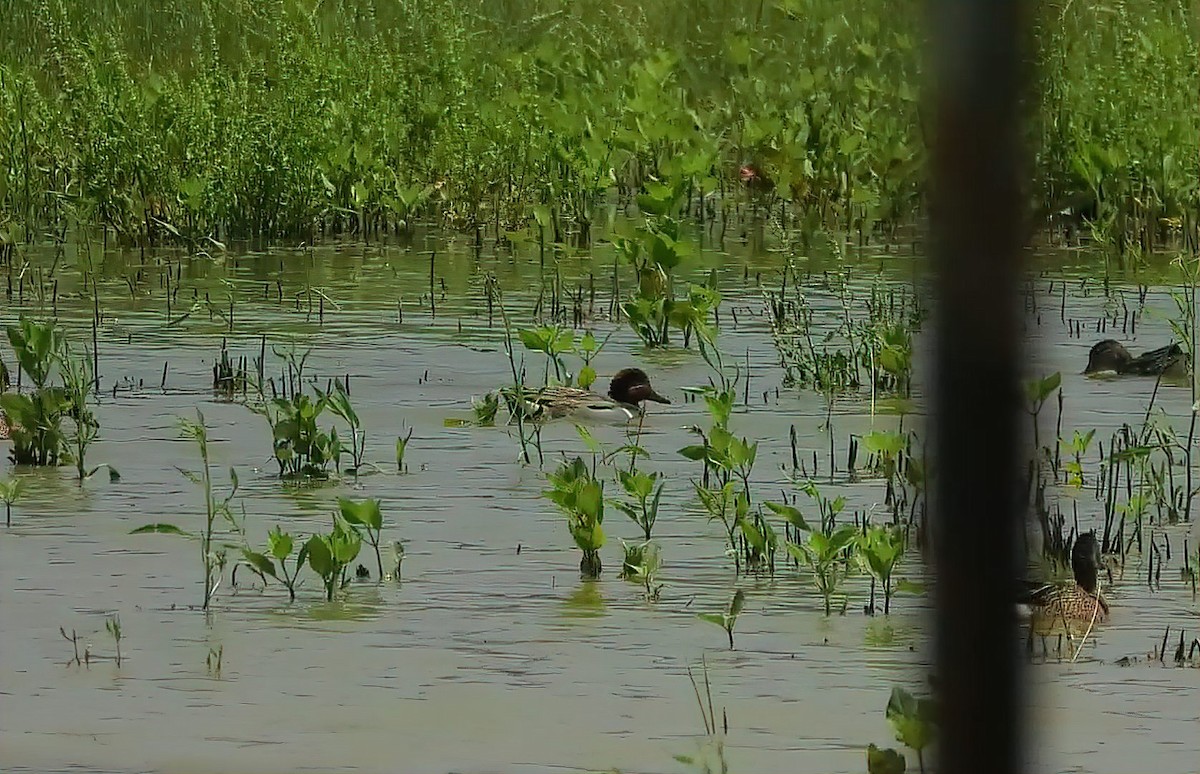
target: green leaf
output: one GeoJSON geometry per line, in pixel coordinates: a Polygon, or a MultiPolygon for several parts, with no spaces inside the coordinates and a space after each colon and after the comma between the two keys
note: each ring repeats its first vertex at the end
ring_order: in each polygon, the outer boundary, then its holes
{"type": "Polygon", "coordinates": [[[255,552],[247,548],[243,548],[242,553],[248,564],[261,573],[270,576],[274,578],[278,578],[274,564],[271,559],[261,553],[255,552]]]}
{"type": "Polygon", "coordinates": [[[728,615],[729,619],[736,619],[743,610],[745,601],[745,592],[741,589],[737,589],[730,604],[728,615]]]}
{"type": "Polygon", "coordinates": [[[524,346],[531,351],[547,352],[549,349],[549,341],[543,329],[535,330],[523,329],[518,331],[518,337],[524,346]]]}
{"type": "Polygon", "coordinates": [[[131,530],[130,534],[148,534],[152,533],[163,534],[173,534],[188,537],[192,537],[191,533],[183,530],[174,525],[166,523],[151,523],[131,530]]]}
{"type": "Polygon", "coordinates": [[[886,711],[886,716],[896,733],[897,740],[913,750],[921,751],[932,741],[934,734],[933,720],[934,716],[933,703],[929,700],[916,698],[897,685],[892,691],[886,711]]]}
{"type": "Polygon", "coordinates": [[[590,453],[599,455],[603,453],[603,449],[601,444],[594,436],[589,429],[576,423],[575,428],[577,433],[583,441],[590,453]]]}
{"type": "Polygon", "coordinates": [[[379,500],[371,498],[361,501],[355,501],[348,498],[338,498],[339,508],[342,517],[349,523],[364,526],[376,532],[382,529],[382,517],[379,500]]]}
{"type": "Polygon", "coordinates": [[[316,574],[323,578],[328,578],[335,570],[333,554],[328,543],[328,538],[320,535],[313,535],[305,544],[309,566],[316,574]]]}
{"type": "Polygon", "coordinates": [[[867,749],[868,774],[906,774],[906,762],[904,757],[894,749],[881,749],[871,743],[867,749]]]}
{"type": "Polygon", "coordinates": [[[767,501],[766,506],[796,528],[808,532],[812,531],[799,510],[792,506],[777,502],[767,501]]]}
{"type": "Polygon", "coordinates": [[[696,616],[700,619],[716,625],[722,629],[726,629],[726,618],[723,614],[705,613],[701,613],[696,616]]]}
{"type": "Polygon", "coordinates": [[[590,389],[597,379],[597,374],[594,368],[590,365],[584,365],[580,370],[577,379],[579,387],[583,389],[590,389]]]}
{"type": "Polygon", "coordinates": [[[294,543],[293,538],[289,533],[284,532],[277,524],[268,534],[268,544],[270,553],[276,559],[282,561],[286,559],[292,552],[294,543]]]}

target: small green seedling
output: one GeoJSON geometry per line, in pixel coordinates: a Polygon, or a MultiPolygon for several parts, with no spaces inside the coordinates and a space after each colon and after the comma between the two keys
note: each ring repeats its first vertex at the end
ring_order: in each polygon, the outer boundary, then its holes
{"type": "MultiPolygon", "coordinates": [[[[329,411],[346,422],[350,429],[351,448],[347,450],[339,447],[339,452],[343,455],[348,455],[351,459],[352,467],[346,471],[356,477],[362,468],[365,452],[366,432],[352,404],[348,393],[341,383],[335,382],[333,389],[328,392],[321,393],[321,397],[329,411]]],[[[330,436],[336,438],[335,433],[330,436]]]]}
{"type": "Polygon", "coordinates": [[[334,592],[348,584],[350,579],[346,577],[346,569],[356,558],[361,548],[362,538],[358,531],[339,514],[334,516],[334,526],[328,535],[314,534],[306,543],[308,563],[311,569],[322,579],[326,594],[327,601],[332,601],[334,592]]]}
{"type": "Polygon", "coordinates": [[[599,552],[606,540],[602,525],[604,516],[603,482],[597,480],[580,456],[571,461],[564,461],[555,472],[546,475],[553,488],[542,493],[556,504],[567,517],[569,530],[577,546],[583,554],[580,564],[580,571],[584,578],[598,578],[602,568],[599,552]]]}
{"type": "Polygon", "coordinates": [[[173,534],[188,538],[199,537],[204,578],[204,592],[202,608],[207,611],[220,583],[221,574],[226,562],[226,545],[218,545],[215,541],[219,520],[225,522],[229,532],[243,535],[242,527],[233,516],[230,504],[239,489],[239,481],[235,470],[231,466],[229,473],[231,487],[227,496],[220,500],[214,492],[214,483],[209,453],[207,430],[203,414],[197,409],[197,421],[181,419],[180,424],[185,438],[191,438],[198,447],[202,462],[201,472],[197,473],[179,468],[181,475],[202,488],[205,501],[205,526],[197,536],[169,523],[152,523],[132,530],[131,534],[173,534]]]}
{"type": "Polygon", "coordinates": [[[1061,383],[1061,372],[1055,372],[1042,378],[1030,380],[1025,383],[1025,394],[1027,402],[1026,410],[1030,414],[1033,425],[1033,438],[1035,452],[1040,453],[1039,416],[1046,401],[1060,389],[1061,383]]]}
{"type": "Polygon", "coordinates": [[[727,543],[726,551],[734,557],[737,568],[740,573],[740,555],[738,551],[737,538],[739,526],[745,519],[750,509],[749,501],[745,491],[739,491],[734,481],[729,481],[719,488],[712,489],[703,486],[699,483],[693,482],[698,498],[705,510],[709,521],[720,521],[725,530],[727,543]]]}
{"type": "Polygon", "coordinates": [[[657,601],[661,595],[662,584],[656,583],[661,562],[659,548],[651,541],[628,543],[622,540],[624,555],[621,574],[622,579],[640,583],[644,586],[647,601],[657,601]]]}
{"type": "Polygon", "coordinates": [[[382,515],[379,501],[375,499],[368,499],[361,501],[356,501],[346,498],[339,498],[338,502],[340,513],[343,519],[357,530],[365,531],[366,540],[373,547],[377,562],[378,577],[382,579],[384,574],[383,570],[379,544],[382,527],[382,515]]]}
{"type": "Polygon", "coordinates": [[[401,575],[402,563],[405,557],[405,547],[402,541],[397,540],[392,543],[392,557],[394,570],[391,578],[385,576],[385,579],[390,580],[395,579],[398,583],[401,579],[401,575]]]}
{"type": "Polygon", "coordinates": [[[859,555],[870,573],[883,589],[884,597],[884,615],[890,614],[890,600],[893,594],[892,575],[897,562],[903,554],[907,539],[905,527],[895,526],[871,525],[859,538],[859,555]]]}
{"type": "Polygon", "coordinates": [[[898,686],[893,688],[886,710],[887,719],[895,731],[896,739],[916,753],[921,773],[925,772],[923,751],[934,741],[936,709],[933,700],[916,698],[898,686]]]}
{"type": "Polygon", "coordinates": [[[494,426],[500,403],[500,392],[492,391],[479,398],[472,398],[472,407],[475,424],[482,427],[494,426]]]}
{"type": "Polygon", "coordinates": [[[891,748],[882,749],[871,743],[867,751],[868,774],[906,774],[906,760],[902,754],[891,748]]]}
{"type": "Polygon", "coordinates": [[[704,613],[698,614],[698,618],[721,627],[726,632],[730,650],[734,649],[734,631],[737,619],[744,608],[745,596],[743,589],[737,589],[727,608],[724,613],[704,613]]]}
{"type": "Polygon", "coordinates": [[[206,668],[209,674],[214,677],[220,679],[223,662],[223,644],[215,648],[210,647],[206,659],[206,668]]]}
{"type": "Polygon", "coordinates": [[[631,473],[619,469],[618,477],[622,486],[634,502],[611,501],[612,505],[624,513],[642,529],[645,541],[650,541],[653,527],[656,521],[659,506],[665,483],[660,481],[658,473],[645,473],[638,471],[631,473]]]}
{"type": "Polygon", "coordinates": [[[1075,430],[1070,441],[1060,440],[1061,446],[1071,453],[1073,459],[1066,462],[1064,468],[1067,474],[1068,484],[1078,489],[1082,489],[1084,481],[1083,457],[1088,451],[1096,432],[1094,428],[1085,433],[1075,430]]]}
{"type": "Polygon", "coordinates": [[[106,629],[114,641],[115,647],[115,664],[120,667],[123,659],[121,650],[122,630],[120,619],[118,614],[113,614],[106,619],[106,629]]]}
{"type": "Polygon", "coordinates": [[[809,532],[806,540],[798,544],[790,541],[786,543],[787,550],[799,562],[807,564],[812,571],[814,581],[823,598],[825,615],[832,615],[832,599],[839,589],[847,574],[850,563],[846,554],[857,546],[858,530],[853,525],[847,524],[839,528],[830,535],[817,531],[809,532]]]}
{"type": "Polygon", "coordinates": [[[17,478],[10,478],[0,483],[0,499],[5,505],[6,527],[11,527],[11,518],[12,506],[20,500],[24,490],[24,480],[17,478]]]}
{"type": "Polygon", "coordinates": [[[395,447],[395,454],[397,473],[403,473],[407,471],[407,466],[405,462],[405,458],[409,443],[413,434],[413,428],[409,428],[407,434],[402,436],[397,436],[395,447]]]}
{"type": "Polygon", "coordinates": [[[295,540],[277,525],[268,534],[268,550],[266,554],[243,548],[243,556],[247,564],[262,577],[269,576],[283,583],[289,592],[290,601],[294,601],[298,574],[307,557],[307,544],[301,546],[290,571],[288,567],[288,559],[292,556],[295,540]]]}

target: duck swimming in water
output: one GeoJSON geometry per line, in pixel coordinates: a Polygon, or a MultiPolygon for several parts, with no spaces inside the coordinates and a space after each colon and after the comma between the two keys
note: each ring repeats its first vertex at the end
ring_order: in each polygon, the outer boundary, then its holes
{"type": "Polygon", "coordinates": [[[1175,343],[1147,352],[1134,358],[1120,342],[1108,338],[1093,346],[1090,352],[1085,374],[1092,374],[1106,372],[1114,372],[1118,374],[1152,376],[1165,375],[1172,376],[1185,374],[1187,357],[1180,346],[1175,343]]]}
{"type": "Polygon", "coordinates": [[[1073,580],[1068,582],[1037,585],[1028,590],[1023,601],[1030,623],[1030,638],[1034,634],[1044,637],[1054,632],[1065,632],[1073,636],[1081,634],[1093,625],[1108,620],[1110,608],[1099,589],[1099,573],[1101,562],[1100,547],[1094,532],[1086,532],[1077,538],[1071,552],[1073,580]]]}
{"type": "MultiPolygon", "coordinates": [[[[643,402],[650,401],[670,405],[670,401],[655,391],[646,373],[638,368],[626,368],[621,370],[612,378],[607,396],[578,388],[558,386],[549,386],[524,394],[526,417],[537,420],[546,420],[568,417],[601,421],[625,421],[643,415],[643,402]]],[[[512,407],[514,395],[512,388],[505,388],[500,390],[512,407]]]]}

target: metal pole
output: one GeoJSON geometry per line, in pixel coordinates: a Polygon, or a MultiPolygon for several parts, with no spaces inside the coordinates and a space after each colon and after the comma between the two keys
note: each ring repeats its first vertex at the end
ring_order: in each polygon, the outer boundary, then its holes
{"type": "Polygon", "coordinates": [[[1021,764],[1019,637],[1012,593],[1021,566],[1019,445],[1022,435],[1019,366],[1021,356],[1019,291],[1023,211],[1020,180],[1024,166],[1018,101],[1026,79],[1022,57],[1026,6],[1019,0],[928,0],[933,46],[931,86],[935,100],[931,203],[932,244],[937,272],[938,320],[935,366],[935,553],[937,565],[936,652],[940,702],[939,771],[949,774],[1012,774],[1021,764]]]}

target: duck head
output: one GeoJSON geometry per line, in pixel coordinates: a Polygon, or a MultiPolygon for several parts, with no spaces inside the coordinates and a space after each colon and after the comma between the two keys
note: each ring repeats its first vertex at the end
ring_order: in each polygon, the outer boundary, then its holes
{"type": "Polygon", "coordinates": [[[1072,549],[1071,559],[1073,572],[1077,583],[1089,593],[1095,594],[1098,586],[1098,576],[1101,559],[1100,547],[1094,532],[1088,532],[1079,535],[1072,549]]]}
{"type": "Polygon", "coordinates": [[[1090,351],[1088,364],[1084,371],[1085,374],[1107,371],[1119,372],[1133,359],[1128,351],[1120,342],[1110,339],[1099,341],[1090,351]]]}
{"type": "Polygon", "coordinates": [[[620,403],[636,406],[647,400],[669,405],[671,401],[657,393],[652,386],[646,373],[639,368],[626,368],[618,372],[611,381],[609,389],[609,397],[620,403]]]}

